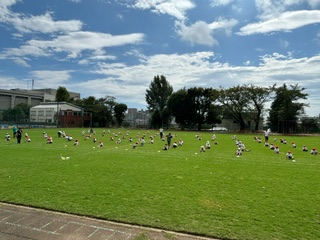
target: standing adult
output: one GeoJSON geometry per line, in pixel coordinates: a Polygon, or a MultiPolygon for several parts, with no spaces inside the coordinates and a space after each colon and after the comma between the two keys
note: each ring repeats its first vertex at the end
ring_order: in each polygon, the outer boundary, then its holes
{"type": "Polygon", "coordinates": [[[265,142],[268,142],[269,134],[271,132],[270,128],[264,131],[265,142]]]}
{"type": "Polygon", "coordinates": [[[172,136],[170,132],[167,136],[167,141],[168,149],[170,147],[171,143],[172,136]]]}
{"type": "Polygon", "coordinates": [[[18,129],[16,125],[14,125],[12,129],[13,131],[13,138],[17,137],[16,136],[16,134],[18,129]]]}
{"type": "Polygon", "coordinates": [[[163,128],[160,128],[159,132],[160,130],[160,139],[163,139],[163,132],[164,132],[163,128]]]}
{"type": "Polygon", "coordinates": [[[17,130],[16,134],[17,142],[19,145],[21,143],[22,133],[23,132],[20,126],[17,130]]]}

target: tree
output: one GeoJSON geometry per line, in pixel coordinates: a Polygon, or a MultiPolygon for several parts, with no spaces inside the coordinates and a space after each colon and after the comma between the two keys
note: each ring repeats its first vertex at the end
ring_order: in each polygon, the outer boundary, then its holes
{"type": "Polygon", "coordinates": [[[308,106],[308,104],[298,102],[298,100],[304,99],[303,100],[307,99],[308,94],[304,93],[305,88],[301,88],[298,84],[292,85],[291,84],[289,89],[285,83],[281,86],[275,89],[275,98],[271,105],[271,108],[269,114],[269,126],[273,131],[277,131],[283,133],[288,133],[297,129],[297,121],[299,116],[304,113],[304,107],[308,106]]]}
{"type": "Polygon", "coordinates": [[[150,123],[151,127],[155,128],[160,126],[162,125],[158,124],[162,122],[159,110],[155,110],[152,114],[150,119],[150,123]]]}
{"type": "Polygon", "coordinates": [[[113,124],[112,113],[112,109],[109,104],[108,100],[105,99],[107,98],[101,98],[97,99],[93,96],[89,96],[89,97],[74,101],[74,103],[88,111],[92,112],[92,117],[93,125],[100,127],[105,127],[111,124],[113,124]]]}
{"type": "Polygon", "coordinates": [[[319,133],[320,129],[319,127],[318,118],[316,117],[311,117],[303,116],[301,119],[301,131],[304,133],[319,133]]]}
{"type": "Polygon", "coordinates": [[[271,100],[271,93],[273,92],[275,85],[270,87],[263,87],[255,86],[251,84],[252,85],[247,86],[245,85],[244,87],[246,91],[246,93],[253,106],[252,112],[254,113],[255,117],[254,121],[255,123],[255,131],[259,131],[259,125],[266,101],[267,102],[271,100]]]}
{"type": "Polygon", "coordinates": [[[60,102],[65,102],[69,101],[70,97],[70,95],[66,88],[61,86],[60,85],[56,92],[55,101],[60,102]]]}
{"type": "Polygon", "coordinates": [[[216,100],[218,91],[214,90],[211,88],[199,88],[195,87],[187,90],[185,88],[180,90],[176,92],[171,95],[168,101],[168,107],[174,117],[176,122],[183,128],[187,126],[197,125],[197,129],[201,130],[203,124],[208,123],[208,124],[217,123],[221,122],[218,111],[217,112],[217,107],[213,104],[216,100]]]}
{"type": "MultiPolygon", "coordinates": [[[[148,105],[148,109],[152,114],[156,114],[156,110],[158,112],[160,117],[159,122],[157,122],[158,125],[163,126],[163,124],[168,124],[169,120],[168,116],[167,116],[165,108],[168,100],[173,91],[173,88],[166,79],[165,76],[161,75],[162,76],[155,76],[153,80],[150,84],[149,89],[146,90],[146,101],[148,105]]],[[[156,119],[158,118],[153,118],[156,119]]]]}
{"type": "Polygon", "coordinates": [[[175,122],[180,125],[181,128],[183,129],[188,126],[191,127],[192,125],[195,121],[195,116],[193,111],[192,110],[193,103],[191,98],[189,98],[187,89],[186,88],[182,88],[184,89],[181,89],[176,92],[172,93],[168,100],[167,106],[172,115],[175,117],[175,122]]]}
{"type": "Polygon", "coordinates": [[[4,111],[2,115],[4,121],[18,121],[22,122],[29,118],[29,114],[30,106],[25,103],[19,103],[13,108],[11,108],[4,111]]]}
{"type": "Polygon", "coordinates": [[[119,103],[114,106],[114,115],[118,124],[118,125],[120,128],[125,117],[125,113],[127,110],[128,109],[126,104],[119,103]]]}
{"type": "Polygon", "coordinates": [[[218,101],[221,103],[228,113],[229,114],[238,122],[240,126],[240,130],[245,130],[246,125],[244,119],[244,114],[248,112],[249,100],[247,93],[246,95],[245,87],[243,86],[237,85],[239,86],[229,88],[227,89],[220,88],[219,93],[218,101]]]}
{"type": "Polygon", "coordinates": [[[218,96],[217,91],[215,91],[211,88],[193,87],[195,88],[192,88],[188,89],[188,97],[191,98],[193,107],[192,108],[194,113],[195,119],[195,124],[197,125],[197,129],[200,131],[204,123],[214,123],[208,120],[214,120],[211,115],[209,119],[207,118],[211,109],[212,111],[212,103],[216,100],[218,96]]]}

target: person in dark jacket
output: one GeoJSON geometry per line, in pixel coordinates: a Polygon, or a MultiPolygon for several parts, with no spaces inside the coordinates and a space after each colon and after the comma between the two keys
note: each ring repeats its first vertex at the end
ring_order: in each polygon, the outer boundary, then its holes
{"type": "Polygon", "coordinates": [[[19,127],[16,133],[17,143],[20,144],[21,143],[22,133],[23,132],[21,128],[22,127],[19,127]]]}

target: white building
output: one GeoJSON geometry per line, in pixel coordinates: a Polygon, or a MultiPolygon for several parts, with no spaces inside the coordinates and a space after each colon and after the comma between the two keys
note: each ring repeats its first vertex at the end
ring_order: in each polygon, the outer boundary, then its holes
{"type": "Polygon", "coordinates": [[[30,108],[30,122],[47,123],[55,123],[62,127],[76,127],[91,126],[92,114],[87,112],[84,112],[83,109],[75,105],[65,102],[43,102],[38,105],[30,108]]]}
{"type": "Polygon", "coordinates": [[[131,126],[131,127],[144,126],[148,126],[150,116],[149,111],[143,110],[139,110],[136,108],[128,108],[128,109],[127,113],[125,117],[125,121],[129,122],[131,126]]]}
{"type": "MultiPolygon", "coordinates": [[[[57,90],[48,88],[49,89],[35,89],[31,90],[19,89],[14,89],[8,90],[0,89],[0,111],[3,111],[8,109],[13,108],[18,104],[20,103],[24,103],[30,106],[34,106],[38,105],[42,102],[50,102],[55,100],[55,97],[57,90]]],[[[69,93],[71,98],[76,99],[80,99],[80,93],[70,92],[69,93]]]]}

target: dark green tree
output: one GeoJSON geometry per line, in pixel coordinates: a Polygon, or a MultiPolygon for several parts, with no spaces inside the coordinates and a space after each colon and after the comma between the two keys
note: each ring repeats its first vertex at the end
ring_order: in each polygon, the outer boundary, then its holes
{"type": "Polygon", "coordinates": [[[30,106],[24,103],[19,103],[13,108],[8,109],[3,112],[2,117],[4,121],[11,121],[24,122],[24,121],[29,119],[29,114],[30,106]]]}
{"type": "Polygon", "coordinates": [[[154,119],[158,119],[157,125],[159,126],[168,125],[170,118],[167,114],[167,110],[165,110],[166,105],[169,98],[173,91],[173,87],[170,85],[165,76],[161,75],[162,76],[155,76],[153,80],[150,84],[149,89],[146,90],[146,101],[148,105],[147,107],[151,114],[156,114],[156,110],[159,114],[161,119],[155,118],[154,119]]]}
{"type": "Polygon", "coordinates": [[[175,122],[183,129],[187,127],[192,127],[195,121],[195,117],[194,112],[192,109],[193,105],[193,103],[192,99],[188,97],[188,91],[184,88],[183,88],[171,94],[171,96],[169,97],[167,105],[169,110],[174,117],[175,118],[175,122]]]}
{"type": "MultiPolygon", "coordinates": [[[[75,104],[83,108],[87,111],[92,112],[92,125],[94,126],[101,127],[105,127],[113,124],[113,120],[112,113],[113,108],[110,106],[111,102],[105,98],[101,98],[97,99],[93,96],[89,96],[89,97],[74,101],[74,105],[75,104]]],[[[113,107],[113,103],[112,101],[112,105],[113,107]]]]}
{"type": "Polygon", "coordinates": [[[150,124],[152,128],[158,128],[158,127],[162,125],[160,124],[158,124],[162,122],[161,117],[159,110],[155,110],[151,116],[150,120],[150,124]]]}
{"type": "Polygon", "coordinates": [[[252,85],[244,85],[244,89],[243,89],[246,93],[252,105],[252,107],[251,111],[255,117],[254,119],[255,125],[255,131],[259,131],[259,124],[261,120],[265,105],[265,104],[271,100],[271,94],[274,90],[275,85],[270,87],[265,87],[255,86],[251,84],[252,85]]]}
{"type": "Polygon", "coordinates": [[[66,88],[61,86],[60,85],[56,92],[55,101],[60,102],[65,102],[69,101],[70,97],[70,95],[66,88]]]}
{"type": "Polygon", "coordinates": [[[240,127],[240,130],[245,130],[246,127],[244,114],[248,112],[250,103],[249,100],[246,90],[247,89],[243,86],[239,85],[235,87],[231,87],[227,89],[220,88],[219,93],[218,101],[222,104],[225,109],[226,112],[234,118],[234,120],[238,122],[240,127]]]}
{"type": "Polygon", "coordinates": [[[212,104],[209,109],[208,112],[206,119],[206,123],[211,124],[220,124],[222,121],[222,107],[214,104],[212,104]]]}
{"type": "Polygon", "coordinates": [[[128,108],[126,104],[120,103],[119,103],[114,106],[114,115],[118,124],[118,125],[120,128],[125,117],[125,112],[126,112],[128,108]]]}
{"type": "Polygon", "coordinates": [[[212,118],[212,114],[210,115],[209,114],[210,110],[211,112],[213,108],[213,102],[217,99],[218,95],[217,91],[210,88],[195,87],[193,88],[188,89],[188,98],[190,98],[192,102],[192,107],[193,113],[195,117],[195,124],[197,125],[197,129],[200,131],[204,123],[213,123],[214,118],[212,118]],[[209,119],[208,116],[210,116],[211,117],[209,119]]]}
{"type": "Polygon", "coordinates": [[[308,106],[308,104],[302,103],[297,101],[307,99],[308,94],[304,93],[305,88],[298,86],[298,84],[292,85],[288,88],[286,84],[283,85],[275,89],[275,98],[271,105],[271,108],[269,112],[269,126],[273,131],[277,131],[281,133],[289,133],[297,130],[297,121],[300,115],[304,114],[304,108],[308,106]]]}
{"type": "Polygon", "coordinates": [[[318,122],[318,118],[316,117],[311,117],[303,116],[301,119],[301,132],[306,133],[319,133],[320,131],[320,127],[318,122]]]}
{"type": "Polygon", "coordinates": [[[215,101],[218,96],[218,91],[208,88],[195,87],[187,90],[184,88],[179,90],[171,95],[168,101],[168,107],[172,114],[175,118],[175,121],[179,124],[181,128],[185,128],[187,126],[191,127],[196,125],[198,130],[201,130],[203,124],[207,123],[208,124],[218,123],[221,122],[220,115],[217,110],[217,106],[213,105],[215,101]]]}

